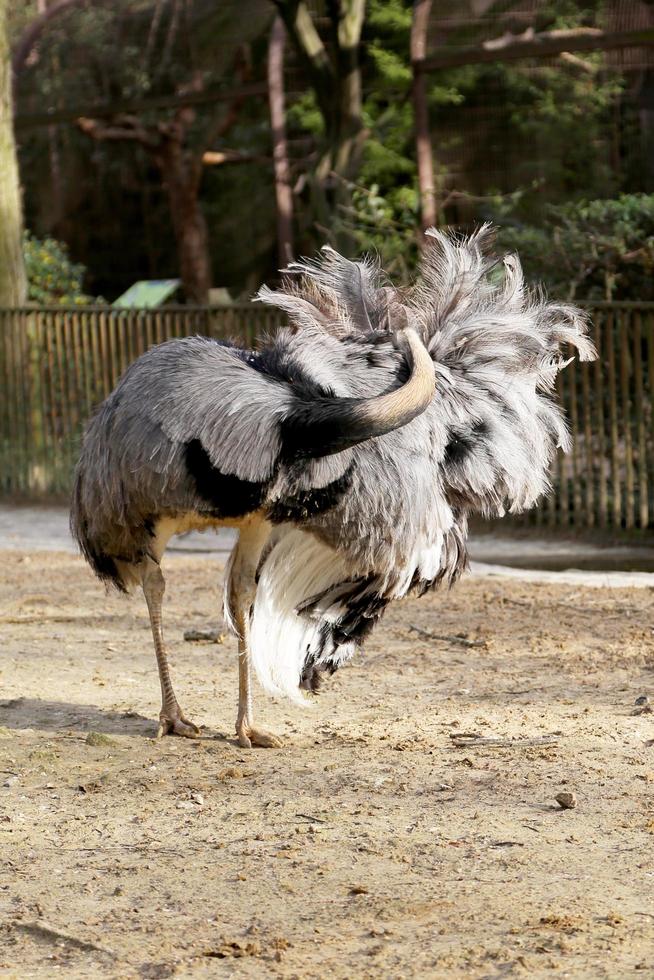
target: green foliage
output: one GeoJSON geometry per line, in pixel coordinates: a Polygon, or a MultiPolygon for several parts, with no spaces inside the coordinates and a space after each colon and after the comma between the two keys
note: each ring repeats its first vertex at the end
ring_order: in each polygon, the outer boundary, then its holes
{"type": "Polygon", "coordinates": [[[351,206],[346,217],[348,227],[355,241],[355,251],[372,253],[378,256],[385,271],[396,280],[408,279],[416,263],[417,253],[416,223],[417,219],[417,190],[412,186],[399,187],[391,194],[381,195],[377,183],[367,188],[356,185],[352,187],[351,206]]]}
{"type": "MultiPolygon", "coordinates": [[[[549,59],[477,65],[429,74],[427,85],[440,222],[468,227],[490,218],[509,226],[502,236],[508,246],[518,245],[531,277],[544,279],[558,295],[649,297],[649,198],[619,194],[654,189],[654,126],[647,123],[651,98],[635,72],[620,74],[614,56],[596,52],[549,59]],[[632,94],[642,85],[641,102],[632,94]]],[[[151,0],[121,0],[121,4],[85,5],[52,20],[18,86],[19,114],[75,106],[143,100],[201,88],[211,90],[263,79],[273,5],[267,0],[192,0],[174,5],[151,0]]],[[[306,252],[341,230],[349,252],[376,251],[393,276],[408,277],[416,261],[419,212],[411,90],[410,41],[413,0],[367,0],[361,47],[364,139],[353,170],[335,178],[321,210],[312,179],[331,135],[291,43],[287,41],[287,125],[295,200],[296,252],[306,252]]],[[[136,278],[174,275],[178,268],[164,187],[150,157],[139,146],[118,141],[92,144],[73,128],[24,130],[21,152],[28,225],[65,239],[89,267],[91,289],[114,295],[136,278]],[[62,175],[60,193],[55,193],[55,171],[62,175]]],[[[274,269],[274,211],[267,100],[251,98],[238,107],[238,120],[208,148],[245,150],[252,162],[205,169],[200,191],[209,223],[216,284],[247,291],[274,269]]],[[[434,6],[428,52],[478,45],[507,31],[607,26],[608,0],[540,0],[526,16],[518,0],[491,0],[483,5],[450,1],[434,6]]],[[[200,148],[215,105],[195,106],[186,146],[200,148]]],[[[309,5],[328,52],[333,55],[334,36],[328,7],[309,5]]],[[[148,108],[137,114],[146,127],[174,123],[176,110],[148,108]]],[[[10,14],[15,37],[36,12],[37,0],[26,0],[10,14]]],[[[81,284],[58,295],[81,294],[81,284]]]]}
{"type": "Polygon", "coordinates": [[[367,21],[373,32],[385,32],[390,35],[402,32],[408,37],[411,27],[412,16],[411,5],[399,0],[371,0],[368,10],[367,21]]]}
{"type": "MultiPolygon", "coordinates": [[[[485,219],[507,217],[516,224],[540,226],[549,207],[582,197],[611,197],[619,191],[612,166],[609,139],[611,113],[622,88],[622,78],[607,70],[603,53],[591,53],[578,60],[475,65],[431,74],[427,83],[440,217],[443,223],[473,225],[485,219]]],[[[410,44],[411,4],[406,0],[370,0],[365,29],[364,114],[367,136],[359,172],[348,212],[337,217],[347,226],[359,249],[377,249],[388,268],[410,272],[417,255],[415,240],[419,217],[412,106],[409,98],[411,75],[408,54],[410,44]]],[[[565,0],[553,0],[539,8],[536,30],[601,25],[602,3],[591,0],[582,8],[565,0]]],[[[494,6],[500,16],[507,4],[498,2],[486,12],[489,19],[481,24],[472,17],[459,31],[448,31],[447,47],[477,44],[487,38],[494,6]]],[[[528,234],[540,241],[542,234],[534,226],[528,234]]]]}
{"type": "Polygon", "coordinates": [[[51,238],[39,239],[27,232],[24,239],[24,253],[28,282],[28,300],[32,303],[43,305],[84,305],[95,300],[83,293],[84,266],[71,262],[66,245],[51,238]]]}
{"type": "MultiPolygon", "coordinates": [[[[624,84],[623,78],[606,67],[606,56],[600,52],[554,62],[511,62],[468,66],[436,74],[431,83],[430,101],[435,155],[441,170],[441,197],[447,199],[448,190],[483,199],[493,192],[505,194],[521,191],[518,213],[523,220],[538,222],[550,202],[556,204],[580,197],[612,197],[622,189],[615,166],[616,110],[624,84]],[[450,104],[442,99],[441,91],[449,92],[450,104]]],[[[556,16],[544,25],[548,30],[589,24],[603,26],[582,9],[576,16],[556,16]]],[[[445,213],[449,221],[473,220],[487,215],[487,209],[459,202],[445,213]]],[[[565,11],[566,3],[550,4],[565,11]]]]}
{"type": "Polygon", "coordinates": [[[357,181],[351,185],[350,204],[335,217],[348,232],[353,242],[352,252],[375,252],[389,273],[400,279],[408,276],[417,258],[416,226],[419,222],[417,179],[413,145],[413,115],[409,97],[411,73],[408,57],[411,23],[411,4],[401,0],[369,0],[364,31],[364,52],[363,74],[367,82],[364,89],[363,114],[366,136],[357,181]]]}
{"type": "Polygon", "coordinates": [[[617,198],[574,202],[549,208],[542,227],[505,227],[500,234],[500,247],[519,252],[528,279],[542,281],[552,294],[569,299],[654,301],[654,194],[624,194],[617,198]]]}
{"type": "Polygon", "coordinates": [[[292,127],[297,127],[315,137],[323,137],[325,128],[323,117],[318,107],[314,91],[307,88],[288,108],[286,116],[287,126],[292,127]]]}

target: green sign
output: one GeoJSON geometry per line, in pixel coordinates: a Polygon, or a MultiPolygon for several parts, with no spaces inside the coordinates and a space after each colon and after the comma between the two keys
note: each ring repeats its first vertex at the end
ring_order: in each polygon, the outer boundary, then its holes
{"type": "Polygon", "coordinates": [[[124,293],[113,302],[113,307],[128,308],[150,308],[160,306],[176,291],[180,284],[180,279],[167,279],[163,280],[145,280],[136,282],[124,293]]]}

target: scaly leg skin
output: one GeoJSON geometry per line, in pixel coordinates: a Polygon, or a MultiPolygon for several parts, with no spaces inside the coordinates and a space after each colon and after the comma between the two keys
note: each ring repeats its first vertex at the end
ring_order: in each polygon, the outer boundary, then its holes
{"type": "Polygon", "coordinates": [[[231,569],[229,587],[230,605],[239,637],[239,701],[236,730],[239,745],[243,748],[260,747],[280,747],[284,744],[279,737],[262,729],[256,728],[253,723],[251,680],[249,656],[249,614],[256,592],[255,576],[261,553],[270,533],[270,525],[258,519],[241,526],[231,569]]]}
{"type": "Polygon", "coordinates": [[[239,706],[236,724],[236,732],[239,745],[243,748],[250,748],[254,746],[268,748],[281,748],[284,742],[277,736],[265,730],[256,728],[252,724],[252,708],[250,668],[245,643],[240,639],[239,644],[239,706]]]}
{"type": "Polygon", "coordinates": [[[198,738],[201,734],[200,728],[192,722],[185,718],[178,704],[173,707],[162,707],[159,718],[159,724],[156,736],[156,741],[166,735],[173,734],[184,737],[191,738],[198,738]]]}
{"type": "Polygon", "coordinates": [[[163,634],[161,609],[165,586],[165,581],[159,565],[151,559],[147,557],[142,575],[142,586],[148,607],[162,692],[162,705],[156,739],[161,739],[164,735],[173,734],[189,738],[198,738],[201,733],[197,725],[186,719],[177,701],[172,684],[163,634]]]}

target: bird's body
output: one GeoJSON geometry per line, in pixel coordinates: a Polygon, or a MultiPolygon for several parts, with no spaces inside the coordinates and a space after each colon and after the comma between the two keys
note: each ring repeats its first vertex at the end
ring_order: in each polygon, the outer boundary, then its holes
{"type": "Polygon", "coordinates": [[[315,689],[321,672],[334,670],[349,657],[391,600],[456,579],[466,564],[467,515],[528,508],[547,489],[549,464],[557,445],[567,444],[565,422],[550,393],[565,341],[578,347],[583,358],[593,356],[577,312],[526,296],[517,260],[507,259],[503,282],[488,282],[494,264],[483,255],[485,231],[463,241],[435,235],[425,257],[420,284],[403,294],[380,282],[380,273],[371,265],[348,262],[329,249],[320,263],[295,266],[301,283],[276,294],[263,290],[260,298],[284,308],[292,323],[256,352],[198,337],[172,341],[150,350],[130,367],[88,427],[76,476],[71,525],[85,555],[98,575],[124,589],[141,582],[150,610],[163,690],[162,729],[194,734],[177,706],[167,672],[160,614],[163,580],[159,565],[170,535],[193,528],[226,525],[239,528],[239,539],[226,574],[225,612],[240,640],[240,704],[237,728],[242,743],[277,744],[252,726],[249,687],[250,663],[267,690],[301,699],[300,688],[315,689]]]}

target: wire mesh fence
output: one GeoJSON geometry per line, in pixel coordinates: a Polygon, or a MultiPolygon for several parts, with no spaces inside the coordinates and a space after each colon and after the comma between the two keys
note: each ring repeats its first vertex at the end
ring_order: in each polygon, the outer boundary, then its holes
{"type": "MultiPolygon", "coordinates": [[[[198,334],[253,344],[257,336],[275,329],[282,320],[277,311],[245,304],[222,308],[169,307],[159,310],[119,310],[103,307],[0,310],[0,495],[32,498],[67,495],[83,426],[97,404],[107,396],[126,367],[150,346],[170,338],[198,334]]],[[[591,364],[573,361],[559,377],[558,393],[568,416],[574,443],[570,455],[559,454],[553,468],[553,493],[525,519],[540,525],[631,529],[654,527],[654,304],[598,304],[589,309],[599,359],[591,364]]]]}

